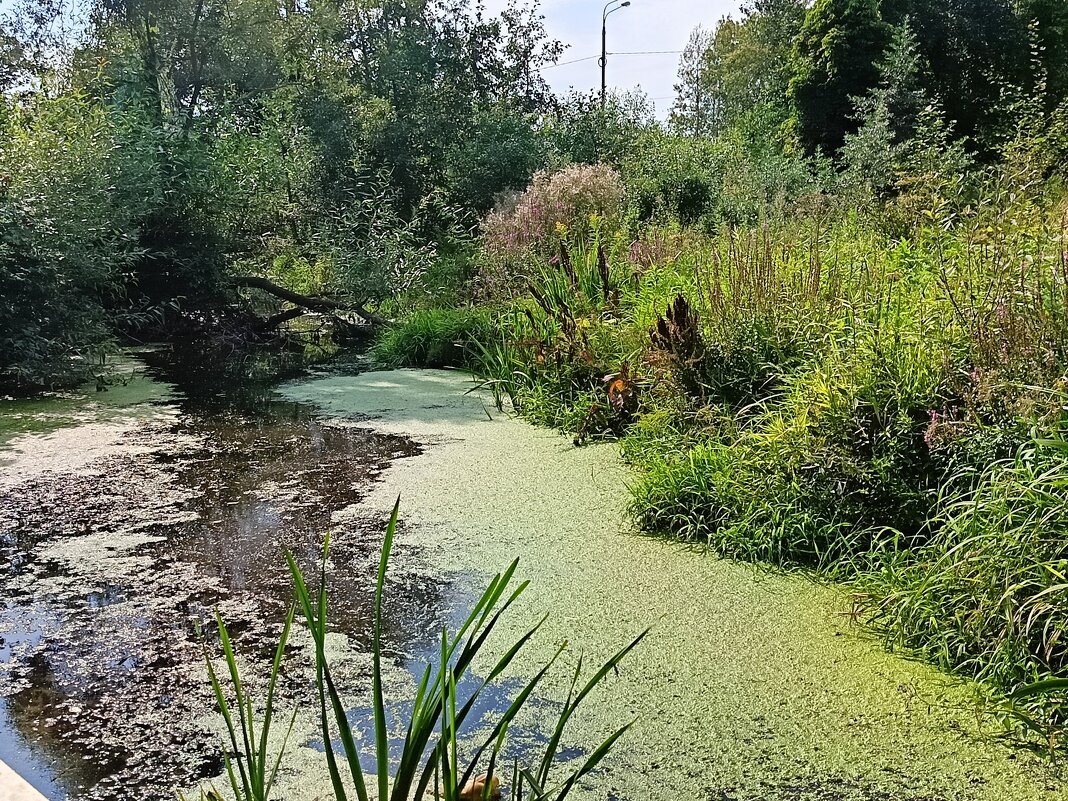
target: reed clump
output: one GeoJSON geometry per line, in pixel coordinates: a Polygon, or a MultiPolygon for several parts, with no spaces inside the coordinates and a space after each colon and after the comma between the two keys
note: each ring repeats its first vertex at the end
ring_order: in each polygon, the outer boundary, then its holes
{"type": "MultiPolygon", "coordinates": [[[[335,801],[379,799],[393,801],[421,801],[431,797],[445,801],[488,801],[502,797],[540,801],[565,801],[579,780],[597,768],[632,724],[624,724],[578,759],[566,761],[560,757],[566,727],[586,699],[647,635],[642,632],[589,675],[580,657],[554,724],[545,732],[540,753],[508,756],[508,729],[536,695],[567,644],[562,644],[494,716],[487,732],[469,736],[464,725],[489,689],[497,686],[517,655],[526,648],[544,624],[547,615],[490,661],[485,672],[475,672],[476,657],[489,658],[486,645],[500,620],[519,599],[530,582],[515,582],[518,559],[495,576],[455,632],[443,626],[438,659],[427,664],[404,720],[390,720],[383,677],[382,615],[386,576],[399,514],[398,498],[382,543],[375,594],[372,657],[373,744],[362,744],[347,714],[352,705],[343,697],[326,646],[329,613],[327,575],[330,538],[326,538],[316,590],[311,588],[292,554],[286,553],[296,601],[288,616],[272,663],[265,701],[258,710],[244,684],[225,622],[219,617],[218,627],[229,684],[225,685],[208,656],[208,673],[227,730],[226,777],[236,801],[268,801],[276,782],[296,715],[295,711],[275,754],[270,752],[276,690],[296,609],[313,642],[317,705],[326,765],[335,801]],[[389,743],[398,727],[404,731],[399,751],[389,743]],[[364,771],[364,759],[375,764],[373,776],[364,771]],[[475,689],[460,691],[471,679],[475,689]]],[[[207,801],[220,797],[215,788],[205,788],[200,795],[207,801]]]]}

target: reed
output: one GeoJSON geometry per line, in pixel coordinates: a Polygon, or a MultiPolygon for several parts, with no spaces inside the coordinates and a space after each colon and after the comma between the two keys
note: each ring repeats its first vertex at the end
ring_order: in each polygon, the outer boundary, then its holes
{"type": "MultiPolygon", "coordinates": [[[[387,527],[381,549],[375,592],[371,700],[374,723],[375,776],[366,775],[361,761],[362,752],[345,711],[351,707],[342,696],[325,648],[329,614],[326,568],[329,555],[329,535],[324,545],[317,592],[311,590],[293,555],[286,553],[298,609],[313,640],[319,721],[325,746],[324,758],[336,801],[382,799],[393,801],[420,801],[431,793],[444,801],[460,801],[461,793],[480,774],[496,778],[504,756],[509,728],[540,688],[566,646],[562,644],[497,715],[487,735],[470,744],[460,732],[485,692],[496,684],[544,625],[547,615],[506,648],[465,698],[456,694],[500,621],[521,597],[529,582],[515,582],[518,559],[495,575],[456,632],[443,627],[438,661],[425,667],[406,724],[399,757],[392,766],[387,738],[389,729],[382,672],[382,613],[386,578],[399,512],[399,498],[387,527]]],[[[267,738],[271,723],[275,685],[293,617],[291,610],[273,662],[263,722],[257,727],[252,702],[242,683],[230,639],[220,618],[219,629],[236,703],[231,707],[209,658],[209,674],[226,724],[233,756],[226,756],[227,774],[238,801],[267,801],[282,760],[286,739],[272,761],[267,756],[267,738]]],[[[567,724],[594,690],[648,634],[639,634],[585,679],[581,657],[562,708],[540,754],[513,759],[508,797],[533,801],[564,801],[581,778],[597,767],[632,724],[622,725],[574,766],[558,759],[567,724]]],[[[483,781],[483,801],[489,801],[493,781],[483,781]]]]}

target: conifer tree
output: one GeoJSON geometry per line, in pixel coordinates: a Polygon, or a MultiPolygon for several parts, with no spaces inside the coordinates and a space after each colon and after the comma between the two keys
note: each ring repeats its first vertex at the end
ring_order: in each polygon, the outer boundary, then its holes
{"type": "Polygon", "coordinates": [[[712,37],[701,25],[694,28],[681,57],[678,72],[678,80],[674,87],[676,94],[676,98],[670,116],[670,123],[673,128],[684,134],[692,136],[705,136],[712,132],[713,100],[708,91],[706,72],[706,62],[712,37]]]}

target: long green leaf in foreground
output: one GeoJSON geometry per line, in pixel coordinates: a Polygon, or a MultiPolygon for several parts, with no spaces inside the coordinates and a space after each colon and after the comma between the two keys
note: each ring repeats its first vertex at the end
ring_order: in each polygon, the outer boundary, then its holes
{"type": "MultiPolygon", "coordinates": [[[[454,635],[443,627],[437,666],[429,663],[422,674],[408,718],[396,772],[390,774],[389,733],[382,668],[382,643],[385,582],[399,515],[398,498],[385,533],[376,576],[372,664],[373,754],[377,772],[376,797],[382,801],[410,801],[426,798],[432,780],[435,797],[442,793],[445,801],[457,801],[462,788],[470,786],[486,752],[490,752],[481,801],[488,801],[497,785],[494,772],[505,749],[508,731],[566,647],[564,642],[497,716],[471,757],[461,766],[462,729],[475,709],[483,692],[502,676],[545,623],[545,616],[509,646],[464,699],[456,693],[502,618],[529,585],[525,581],[512,588],[518,559],[491,580],[454,635]]],[[[237,696],[237,715],[227,703],[220,681],[209,661],[209,675],[225,721],[234,759],[226,758],[227,775],[238,801],[266,801],[279,771],[281,752],[272,764],[267,760],[267,735],[273,716],[276,681],[296,607],[300,610],[314,644],[320,725],[324,743],[324,756],[336,800],[347,801],[350,784],[359,801],[370,801],[358,745],[324,647],[328,630],[327,565],[331,537],[324,539],[317,594],[312,593],[292,552],[285,552],[293,583],[296,606],[291,609],[274,660],[262,727],[257,734],[252,704],[241,683],[228,634],[220,619],[220,633],[237,696]],[[341,751],[335,749],[334,736],[341,742],[341,751]]],[[[562,801],[582,777],[596,767],[630,726],[624,726],[598,746],[589,757],[554,790],[545,789],[567,723],[591,691],[647,635],[647,630],[618,652],[579,689],[582,659],[572,681],[568,696],[544,754],[532,770],[514,763],[511,797],[520,800],[526,787],[532,801],[562,801]]]]}
{"type": "Polygon", "coordinates": [[[337,801],[344,801],[348,798],[336,762],[325,707],[327,698],[341,740],[346,763],[359,801],[368,801],[368,794],[359,755],[342,700],[334,682],[325,654],[325,640],[327,628],[327,608],[326,569],[330,538],[328,534],[324,543],[317,608],[318,614],[313,610],[310,596],[302,574],[292,554],[287,551],[286,558],[293,576],[295,589],[315,644],[318,687],[321,699],[321,725],[332,783],[337,801]]]}
{"type": "Polygon", "coordinates": [[[235,696],[236,720],[210,656],[205,652],[207,670],[216,700],[224,720],[233,753],[224,755],[226,773],[235,797],[239,801],[268,801],[297,715],[295,709],[273,764],[269,759],[269,737],[273,719],[275,691],[295,611],[291,606],[273,658],[264,712],[258,734],[253,712],[252,699],[243,685],[231,639],[221,616],[216,615],[218,631],[235,696]],[[239,727],[241,732],[240,741],[236,733],[239,727]],[[233,771],[236,760],[237,772],[233,771]]]}
{"type": "Polygon", "coordinates": [[[389,758],[387,726],[381,667],[382,633],[382,613],[385,578],[397,523],[400,501],[399,496],[393,508],[382,545],[376,585],[374,615],[373,654],[373,697],[376,751],[377,759],[378,798],[383,800],[388,797],[389,777],[389,758]]]}

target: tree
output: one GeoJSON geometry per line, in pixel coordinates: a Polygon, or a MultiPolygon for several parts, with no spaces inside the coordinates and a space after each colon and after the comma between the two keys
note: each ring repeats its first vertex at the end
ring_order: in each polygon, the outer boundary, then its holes
{"type": "Polygon", "coordinates": [[[597,93],[572,92],[560,101],[554,113],[547,117],[544,131],[559,167],[571,163],[590,164],[605,163],[619,168],[643,132],[656,125],[651,104],[646,94],[636,90],[628,93],[609,92],[603,110],[597,93]]]}
{"type": "Polygon", "coordinates": [[[1025,0],[1021,10],[1023,21],[1035,27],[1041,65],[1046,74],[1047,109],[1052,110],[1068,100],[1068,4],[1062,0],[1025,0]]]}
{"type": "Polygon", "coordinates": [[[685,125],[695,109],[701,111],[702,133],[714,136],[743,123],[744,118],[754,115],[763,119],[772,116],[782,122],[787,118],[786,97],[789,75],[789,57],[793,41],[800,31],[805,15],[805,0],[759,0],[743,8],[740,22],[728,17],[720,20],[712,34],[704,34],[703,63],[693,66],[685,53],[680,66],[680,84],[675,88],[679,93],[677,129],[687,131],[685,125]]]}
{"type": "MultiPolygon", "coordinates": [[[[411,287],[442,245],[467,241],[465,232],[503,189],[520,189],[545,162],[547,146],[539,125],[556,103],[538,67],[557,58],[563,47],[548,38],[536,2],[515,2],[495,18],[464,0],[96,0],[88,0],[84,20],[72,32],[66,0],[14,0],[19,4],[10,35],[0,29],[0,191],[0,262],[6,270],[0,314],[0,338],[14,361],[0,359],[0,378],[30,375],[36,360],[40,380],[149,317],[128,314],[130,308],[166,310],[170,329],[186,320],[228,320],[240,326],[278,301],[321,313],[353,310],[373,317],[365,307],[411,287]],[[55,175],[46,179],[49,147],[80,157],[73,161],[55,160],[55,175]],[[234,312],[243,292],[256,291],[255,301],[234,312]],[[79,109],[74,117],[58,114],[67,107],[79,109]]],[[[284,308],[269,320],[292,319],[298,309],[284,308]]]]}
{"type": "Polygon", "coordinates": [[[808,12],[792,52],[789,96],[793,110],[796,132],[806,150],[834,155],[843,144],[846,134],[856,130],[852,98],[865,96],[879,81],[878,63],[890,41],[890,28],[882,19],[877,0],[818,0],[808,12]]]}
{"type": "Polygon", "coordinates": [[[750,109],[755,101],[755,86],[749,79],[753,73],[745,74],[746,66],[744,52],[750,49],[752,32],[746,28],[744,23],[738,23],[728,17],[720,21],[705,54],[703,74],[705,104],[708,110],[710,133],[720,135],[750,109]]]}
{"type": "Polygon", "coordinates": [[[928,65],[924,80],[933,98],[937,99],[946,116],[946,120],[958,134],[968,140],[972,149],[992,159],[1005,132],[1013,123],[1008,117],[1009,98],[1024,91],[1031,80],[1028,73],[1029,50],[1026,25],[1014,12],[1008,0],[882,0],[882,12],[888,23],[898,26],[908,19],[917,37],[919,49],[928,65]]]}
{"type": "Polygon", "coordinates": [[[7,92],[14,88],[24,77],[27,71],[27,65],[23,48],[18,39],[7,31],[4,26],[0,25],[0,92],[7,92]]]}
{"type": "Polygon", "coordinates": [[[523,190],[534,175],[546,162],[547,143],[527,114],[505,102],[498,102],[476,109],[465,139],[460,142],[445,155],[449,199],[461,208],[475,211],[480,217],[491,209],[496,197],[505,192],[523,190]]]}
{"type": "Polygon", "coordinates": [[[923,56],[919,53],[917,39],[907,23],[895,29],[889,50],[880,64],[881,81],[868,96],[856,99],[856,118],[860,124],[858,131],[846,135],[841,155],[845,169],[843,175],[846,184],[856,188],[862,187],[870,194],[877,196],[884,194],[894,185],[903,154],[910,140],[915,134],[923,112],[929,105],[927,95],[919,81],[923,65],[923,56]]]}
{"type": "Polygon", "coordinates": [[[403,214],[410,215],[434,187],[448,188],[450,174],[444,154],[465,146],[469,132],[477,126],[476,118],[491,106],[503,103],[526,115],[550,113],[553,97],[538,68],[556,59],[563,46],[547,38],[536,3],[524,9],[514,4],[499,18],[488,20],[462,0],[380,0],[365,7],[357,6],[347,13],[356,77],[367,94],[383,99],[392,110],[380,137],[368,154],[375,169],[389,171],[403,214]]]}
{"type": "Polygon", "coordinates": [[[681,56],[678,71],[678,79],[675,85],[676,98],[670,114],[669,123],[674,129],[686,135],[699,137],[709,134],[713,129],[714,112],[712,106],[715,100],[706,94],[708,81],[706,75],[707,58],[713,38],[703,27],[697,26],[692,31],[688,42],[681,56]]]}
{"type": "Polygon", "coordinates": [[[786,96],[791,75],[790,55],[794,41],[800,33],[805,20],[808,4],[805,0],[754,0],[749,4],[743,6],[743,23],[750,31],[749,41],[754,52],[744,60],[749,63],[753,81],[758,87],[757,96],[761,103],[782,103],[786,96]]]}
{"type": "Polygon", "coordinates": [[[806,0],[755,0],[742,8],[743,18],[736,30],[731,31],[728,46],[717,45],[722,51],[720,70],[720,82],[724,88],[727,116],[732,122],[758,106],[784,112],[791,74],[790,57],[794,41],[800,33],[806,16],[806,0]]]}
{"type": "Polygon", "coordinates": [[[108,156],[117,149],[113,122],[107,111],[79,93],[52,98],[38,97],[31,106],[7,105],[0,130],[0,387],[34,388],[71,385],[84,378],[111,339],[108,314],[123,295],[122,277],[135,256],[133,219],[138,209],[120,206],[109,189],[118,178],[122,165],[108,156]]]}

